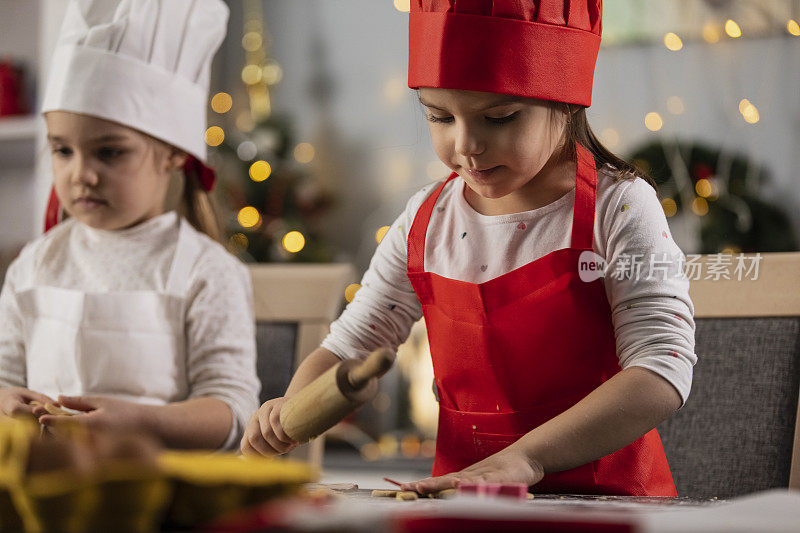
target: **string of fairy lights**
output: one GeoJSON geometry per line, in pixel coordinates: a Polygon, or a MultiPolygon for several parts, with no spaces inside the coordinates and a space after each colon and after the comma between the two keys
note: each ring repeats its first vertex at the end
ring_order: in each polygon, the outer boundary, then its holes
{"type": "MultiPolygon", "coordinates": [[[[699,33],[699,37],[690,35],[683,38],[675,32],[666,32],[663,37],[663,44],[669,51],[677,53],[684,49],[684,40],[703,41],[709,45],[715,45],[725,40],[737,40],[745,35],[740,24],[735,20],[729,18],[723,22],[706,22],[699,33]]],[[[701,218],[709,213],[709,201],[718,200],[720,191],[713,176],[696,180],[690,204],[691,212],[701,218]]],[[[757,125],[762,118],[757,106],[747,98],[741,98],[738,103],[738,112],[744,122],[749,125],[757,125]]],[[[646,128],[652,132],[659,132],[664,126],[665,120],[658,111],[650,111],[645,114],[643,121],[646,128]]],[[[684,101],[679,96],[673,95],[666,100],[666,108],[671,115],[682,115],[685,111],[684,101]]],[[[610,148],[614,148],[620,141],[619,133],[614,128],[605,128],[600,133],[600,138],[610,148]]],[[[663,198],[661,204],[667,217],[674,217],[678,212],[678,206],[673,198],[663,198]]],[[[789,18],[785,23],[784,32],[792,37],[800,37],[800,24],[794,19],[789,18]]]]}
{"type": "MultiPolygon", "coordinates": [[[[283,70],[279,63],[269,55],[271,39],[264,26],[264,17],[261,0],[245,0],[243,34],[241,45],[245,53],[245,64],[241,72],[241,80],[245,84],[247,96],[247,106],[236,115],[235,128],[243,133],[251,133],[257,124],[269,118],[272,112],[271,89],[283,79],[283,70]]],[[[248,172],[249,178],[256,183],[265,182],[272,175],[272,167],[267,160],[256,160],[258,149],[253,141],[245,140],[238,144],[236,152],[240,160],[251,163],[248,172]]],[[[236,220],[243,229],[251,230],[256,229],[262,224],[262,215],[256,207],[247,205],[237,211],[236,220]]],[[[306,238],[301,232],[292,229],[280,239],[285,252],[296,254],[305,248],[306,238]]],[[[232,111],[234,102],[231,95],[225,92],[218,92],[211,97],[210,105],[213,112],[222,116],[232,111]]],[[[307,142],[301,142],[293,148],[293,157],[298,164],[310,164],[315,156],[315,147],[307,142]]],[[[225,141],[226,135],[222,126],[209,126],[205,133],[206,143],[211,147],[218,147],[225,141]]],[[[237,249],[247,249],[248,237],[239,231],[230,237],[230,244],[237,249]]]]}

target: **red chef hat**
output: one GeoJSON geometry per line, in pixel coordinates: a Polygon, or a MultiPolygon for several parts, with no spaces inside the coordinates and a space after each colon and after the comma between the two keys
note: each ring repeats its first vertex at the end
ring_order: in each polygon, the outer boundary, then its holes
{"type": "Polygon", "coordinates": [[[433,87],[507,94],[589,106],[595,65],[601,37],[602,0],[412,0],[409,30],[409,88],[433,87]]]}

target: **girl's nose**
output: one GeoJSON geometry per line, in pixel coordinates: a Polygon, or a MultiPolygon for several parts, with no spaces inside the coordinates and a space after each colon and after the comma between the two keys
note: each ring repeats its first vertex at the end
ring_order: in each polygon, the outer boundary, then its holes
{"type": "Polygon", "coordinates": [[[459,154],[467,157],[481,154],[485,149],[485,143],[477,131],[468,125],[462,125],[457,128],[455,143],[455,151],[459,154]]]}
{"type": "Polygon", "coordinates": [[[72,181],[74,184],[92,187],[96,186],[99,182],[99,178],[95,169],[93,169],[88,159],[76,153],[73,159],[73,168],[71,169],[72,181]]]}

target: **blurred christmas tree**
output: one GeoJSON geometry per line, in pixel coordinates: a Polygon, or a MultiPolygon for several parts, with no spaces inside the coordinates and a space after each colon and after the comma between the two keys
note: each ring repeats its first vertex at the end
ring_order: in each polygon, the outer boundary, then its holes
{"type": "Polygon", "coordinates": [[[636,166],[649,173],[658,185],[661,202],[667,217],[679,215],[699,217],[699,253],[706,254],[724,252],[737,253],[797,251],[797,242],[789,217],[778,207],[760,198],[763,185],[769,182],[770,177],[767,169],[749,160],[744,156],[697,143],[655,141],[645,145],[634,151],[630,158],[636,166]]]}
{"type": "MultiPolygon", "coordinates": [[[[297,144],[290,118],[273,115],[271,107],[270,88],[280,82],[283,74],[280,65],[267,54],[271,41],[264,27],[262,6],[260,0],[249,0],[244,3],[245,11],[242,42],[246,61],[241,75],[248,97],[248,109],[237,116],[235,128],[227,134],[220,128],[208,128],[207,137],[208,144],[217,147],[213,162],[220,176],[218,196],[229,214],[225,227],[229,250],[245,260],[260,262],[286,261],[309,262],[326,262],[332,260],[332,253],[321,234],[322,216],[332,201],[331,194],[311,176],[306,166],[315,156],[314,147],[308,143],[297,144]]],[[[211,108],[218,113],[226,113],[232,107],[232,97],[226,93],[218,93],[211,99],[211,108]]]]}

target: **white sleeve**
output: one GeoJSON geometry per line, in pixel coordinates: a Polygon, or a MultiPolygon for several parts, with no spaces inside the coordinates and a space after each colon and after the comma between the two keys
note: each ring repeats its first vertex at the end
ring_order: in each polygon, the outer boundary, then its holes
{"type": "Polygon", "coordinates": [[[354,358],[364,358],[374,349],[385,346],[394,350],[406,340],[414,323],[422,317],[422,308],[407,275],[407,237],[417,211],[434,187],[440,185],[437,183],[426,187],[414,195],[408,202],[404,211],[395,221],[379,245],[361,282],[361,287],[338,319],[331,324],[330,332],[321,345],[343,359],[354,358]]]}
{"type": "Polygon", "coordinates": [[[26,387],[26,363],[22,316],[16,299],[15,278],[20,267],[21,258],[17,258],[10,266],[7,272],[0,296],[0,387],[26,387]]]}
{"type": "Polygon", "coordinates": [[[256,352],[252,284],[247,268],[236,259],[221,250],[208,250],[200,259],[192,276],[190,296],[187,311],[186,331],[187,339],[187,369],[189,384],[189,398],[212,397],[222,400],[231,408],[234,421],[229,436],[222,448],[228,449],[236,447],[250,416],[258,407],[258,394],[261,386],[256,373],[256,352]]]}
{"type": "Polygon", "coordinates": [[[672,238],[663,210],[654,189],[641,178],[618,186],[604,216],[602,232],[608,227],[606,255],[608,270],[604,279],[615,331],[617,351],[621,369],[637,366],[651,370],[672,384],[685,404],[691,389],[693,366],[697,360],[694,350],[694,309],[689,294],[689,280],[681,273],[685,257],[672,238]]]}

